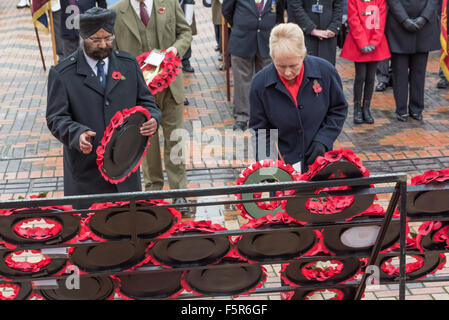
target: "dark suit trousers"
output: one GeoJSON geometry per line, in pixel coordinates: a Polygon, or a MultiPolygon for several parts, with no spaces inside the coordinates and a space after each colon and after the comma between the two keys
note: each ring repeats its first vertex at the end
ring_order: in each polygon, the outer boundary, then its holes
{"type": "Polygon", "coordinates": [[[392,63],[392,69],[393,89],[396,106],[396,113],[400,115],[414,114],[418,114],[422,112],[424,108],[424,90],[426,70],[428,57],[428,53],[404,54],[400,54],[392,53],[391,61],[392,63]]]}

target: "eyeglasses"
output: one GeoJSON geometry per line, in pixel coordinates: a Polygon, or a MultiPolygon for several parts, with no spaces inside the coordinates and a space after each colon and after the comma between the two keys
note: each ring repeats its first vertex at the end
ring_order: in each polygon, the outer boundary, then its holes
{"type": "Polygon", "coordinates": [[[86,38],[89,39],[93,44],[97,45],[103,42],[104,41],[106,43],[111,43],[115,38],[115,36],[109,36],[105,38],[86,38]]]}

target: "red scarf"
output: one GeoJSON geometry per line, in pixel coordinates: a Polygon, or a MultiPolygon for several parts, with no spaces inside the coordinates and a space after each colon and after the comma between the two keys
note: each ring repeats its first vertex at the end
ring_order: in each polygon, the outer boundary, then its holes
{"type": "Polygon", "coordinates": [[[284,84],[291,96],[296,105],[297,106],[298,106],[297,97],[303,78],[304,74],[304,63],[303,63],[299,74],[296,79],[295,83],[291,85],[287,82],[289,81],[283,77],[278,73],[278,75],[282,82],[284,84]]]}

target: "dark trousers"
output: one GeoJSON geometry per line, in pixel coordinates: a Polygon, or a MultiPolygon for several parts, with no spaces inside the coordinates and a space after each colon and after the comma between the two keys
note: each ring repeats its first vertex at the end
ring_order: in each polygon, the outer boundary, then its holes
{"type": "Polygon", "coordinates": [[[221,25],[214,25],[215,38],[219,49],[220,54],[222,51],[222,38],[221,25]]]}
{"type": "Polygon", "coordinates": [[[182,63],[183,65],[187,65],[191,63],[190,62],[189,60],[191,57],[192,51],[190,46],[189,48],[185,54],[182,58],[182,63]]]}
{"type": "Polygon", "coordinates": [[[396,113],[400,115],[415,114],[421,114],[424,108],[424,90],[426,70],[428,55],[428,51],[427,53],[401,54],[392,53],[391,62],[392,60],[392,69],[393,89],[396,106],[396,113]]]}
{"type": "Polygon", "coordinates": [[[354,103],[362,103],[362,94],[363,96],[363,101],[371,101],[374,89],[376,70],[377,64],[376,60],[371,62],[355,62],[355,71],[356,71],[354,83],[354,103]]]}

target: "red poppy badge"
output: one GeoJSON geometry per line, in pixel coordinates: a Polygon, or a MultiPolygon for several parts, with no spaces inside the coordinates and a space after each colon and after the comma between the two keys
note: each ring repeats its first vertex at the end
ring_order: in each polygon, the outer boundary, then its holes
{"type": "Polygon", "coordinates": [[[313,89],[317,96],[318,96],[318,95],[322,90],[322,88],[318,81],[315,79],[313,83],[314,83],[313,85],[313,89]]]}
{"type": "Polygon", "coordinates": [[[112,78],[116,80],[124,80],[127,78],[120,73],[121,72],[116,71],[112,73],[112,78]]]}

